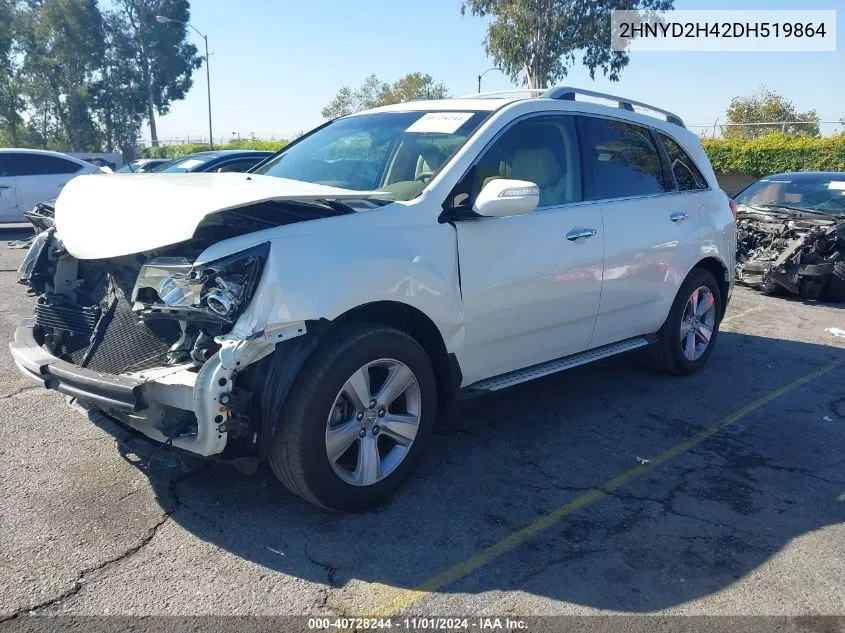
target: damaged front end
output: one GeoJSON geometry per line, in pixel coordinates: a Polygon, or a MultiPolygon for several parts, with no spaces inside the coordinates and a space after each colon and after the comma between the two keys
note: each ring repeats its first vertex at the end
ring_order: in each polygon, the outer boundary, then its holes
{"type": "Polygon", "coordinates": [[[19,369],[46,388],[58,390],[89,410],[93,409],[153,439],[199,455],[233,459],[258,456],[261,451],[261,422],[252,420],[251,404],[256,361],[270,354],[280,342],[306,334],[305,322],[270,325],[249,332],[235,327],[259,287],[272,244],[267,240],[219,259],[197,264],[201,252],[224,239],[303,219],[337,213],[330,209],[306,209],[301,203],[266,203],[215,215],[199,226],[193,239],[151,251],[105,259],[78,259],[69,253],[53,225],[37,234],[18,272],[18,280],[35,299],[34,316],[19,325],[10,350],[19,369]]]}
{"type": "Polygon", "coordinates": [[[845,282],[845,218],[798,211],[741,208],[738,214],[738,227],[736,279],[741,283],[771,292],[783,289],[811,300],[823,298],[835,301],[845,301],[842,287],[845,282]]]}

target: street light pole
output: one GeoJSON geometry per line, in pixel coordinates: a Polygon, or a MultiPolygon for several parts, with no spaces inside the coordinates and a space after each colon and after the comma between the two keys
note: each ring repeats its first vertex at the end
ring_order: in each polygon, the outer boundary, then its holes
{"type": "Polygon", "coordinates": [[[211,98],[210,75],[209,53],[207,36],[201,32],[190,23],[173,19],[165,16],[158,15],[155,20],[161,24],[176,23],[189,27],[202,37],[204,41],[207,82],[208,119],[209,139],[209,149],[213,150],[212,111],[211,98]]]}
{"type": "Polygon", "coordinates": [[[479,74],[477,78],[478,82],[478,93],[481,93],[481,81],[483,76],[489,72],[493,70],[497,70],[501,71],[502,70],[497,67],[491,67],[486,70],[480,74],[479,74]]]}

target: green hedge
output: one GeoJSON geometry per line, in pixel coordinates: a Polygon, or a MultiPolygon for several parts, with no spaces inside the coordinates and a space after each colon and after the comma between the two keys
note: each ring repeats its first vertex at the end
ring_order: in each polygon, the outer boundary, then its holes
{"type": "Polygon", "coordinates": [[[702,143],[716,173],[733,173],[740,172],[759,177],[781,172],[798,171],[845,171],[845,134],[829,137],[817,138],[806,136],[789,136],[779,133],[771,133],[757,139],[746,140],[738,139],[704,139],[702,143]]]}
{"type": "MultiPolygon", "coordinates": [[[[779,133],[772,133],[757,139],[704,139],[702,142],[716,173],[743,173],[758,177],[780,172],[795,171],[845,171],[845,134],[829,137],[817,138],[806,136],[790,136],[779,133]]],[[[207,145],[185,144],[145,148],[141,154],[145,157],[171,158],[209,149],[207,145]]],[[[230,142],[216,148],[221,149],[248,149],[276,151],[288,144],[287,140],[271,141],[246,140],[230,142]]]]}
{"type": "MultiPolygon", "coordinates": [[[[206,151],[209,149],[208,144],[181,144],[177,145],[161,145],[157,147],[147,147],[142,150],[142,157],[147,158],[174,158],[197,152],[206,151]]],[[[243,140],[241,141],[231,141],[224,145],[215,145],[215,149],[225,150],[234,149],[263,150],[276,151],[289,143],[288,140],[269,141],[253,140],[243,140]]]]}

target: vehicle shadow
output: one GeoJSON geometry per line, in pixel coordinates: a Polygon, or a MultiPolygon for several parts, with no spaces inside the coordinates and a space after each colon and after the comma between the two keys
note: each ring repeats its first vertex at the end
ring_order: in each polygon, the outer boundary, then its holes
{"type": "Polygon", "coordinates": [[[34,235],[34,230],[32,225],[28,223],[13,223],[11,224],[0,224],[0,246],[6,246],[8,242],[12,241],[28,239],[34,235]]]}
{"type": "Polygon", "coordinates": [[[798,295],[789,293],[787,290],[783,289],[776,292],[772,292],[768,293],[758,289],[752,288],[749,286],[742,286],[751,290],[764,296],[774,298],[792,303],[813,306],[821,306],[839,309],[845,309],[845,302],[835,302],[824,299],[812,300],[804,298],[798,295]]]}
{"type": "MultiPolygon", "coordinates": [[[[343,515],[317,509],[286,492],[264,468],[250,478],[227,466],[194,461],[164,450],[147,472],[160,503],[177,523],[198,538],[271,570],[337,588],[362,581],[411,589],[547,515],[592,488],[685,441],[743,407],[812,372],[845,359],[845,349],[724,332],[707,369],[694,377],[670,378],[642,369],[636,357],[625,357],[554,376],[464,404],[443,421],[419,470],[387,506],[364,514],[343,515]]],[[[602,499],[568,515],[530,538],[521,539],[494,561],[439,589],[447,593],[518,589],[529,594],[597,608],[643,612],[668,608],[719,592],[758,569],[798,537],[845,520],[845,503],[836,499],[845,489],[845,394],[840,390],[845,371],[840,367],[747,412],[722,431],[602,499]]]]}

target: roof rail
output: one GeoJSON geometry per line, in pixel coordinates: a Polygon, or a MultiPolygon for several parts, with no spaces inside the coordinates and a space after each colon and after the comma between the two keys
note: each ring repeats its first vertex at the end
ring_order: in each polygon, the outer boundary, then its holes
{"type": "Polygon", "coordinates": [[[586,90],[568,86],[552,88],[545,92],[542,96],[546,98],[574,101],[577,94],[604,99],[616,102],[618,107],[626,110],[633,111],[633,106],[638,106],[664,115],[667,121],[685,128],[686,126],[680,117],[673,113],[663,109],[644,103],[604,93],[586,90]]]}
{"type": "Polygon", "coordinates": [[[535,89],[523,88],[521,89],[512,89],[496,91],[475,93],[456,97],[457,99],[499,98],[513,96],[527,93],[532,97],[542,97],[549,89],[535,89]]]}

